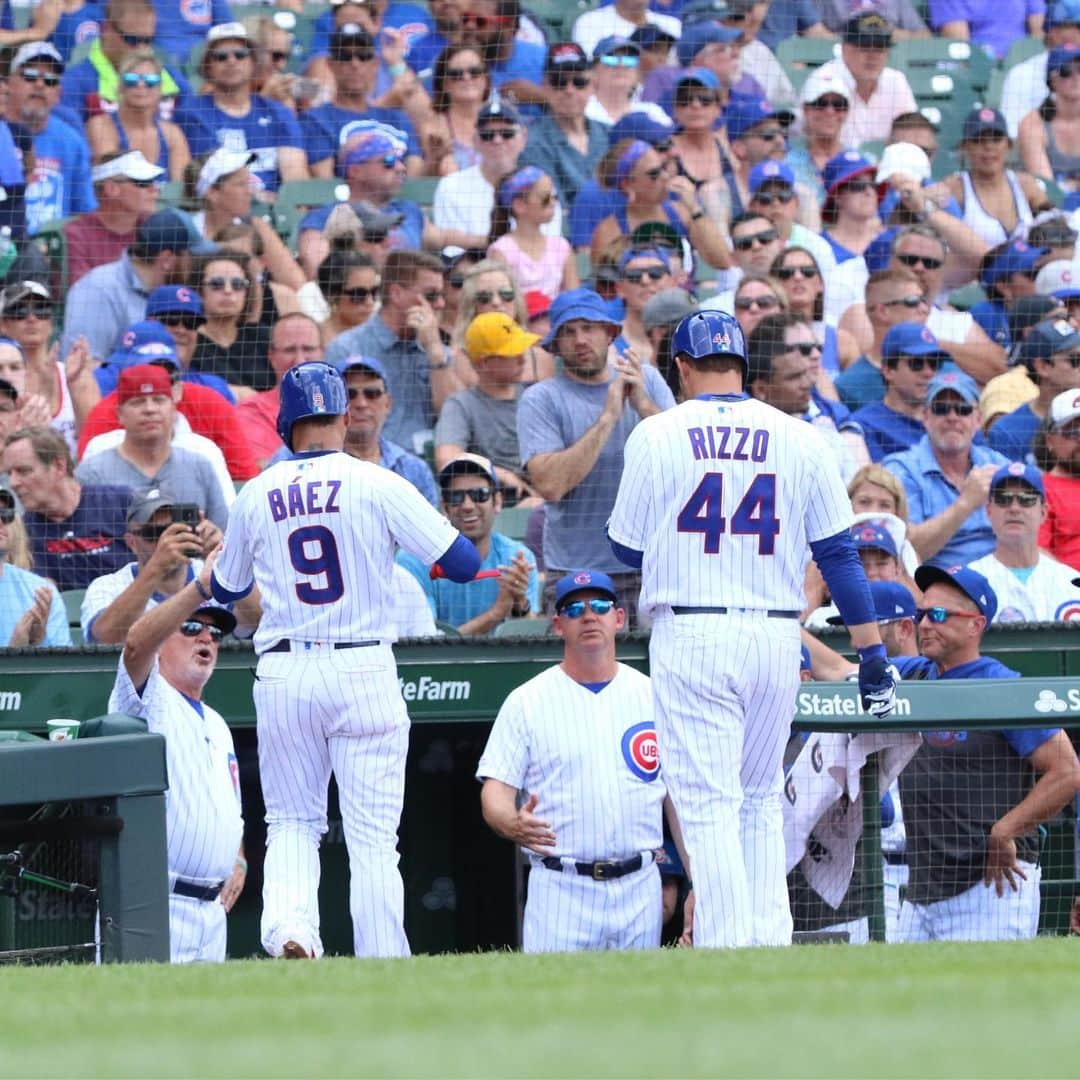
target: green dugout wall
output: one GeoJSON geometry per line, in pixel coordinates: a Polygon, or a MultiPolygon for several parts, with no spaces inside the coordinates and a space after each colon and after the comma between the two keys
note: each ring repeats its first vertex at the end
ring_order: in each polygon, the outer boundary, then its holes
{"type": "MultiPolygon", "coordinates": [[[[492,836],[480,819],[478,789],[472,776],[490,724],[507,693],[560,658],[557,639],[532,638],[518,640],[446,641],[400,645],[397,650],[401,689],[413,722],[401,840],[409,938],[416,952],[510,946],[516,938],[515,871],[512,847],[492,836]]],[[[984,650],[1025,675],[1024,680],[980,685],[916,683],[904,687],[894,726],[914,729],[959,726],[1045,726],[1050,716],[1064,726],[1080,726],[1080,624],[991,630],[984,650]],[[1062,703],[1048,714],[1034,705],[1052,700],[1062,703]]],[[[55,717],[87,719],[105,712],[119,656],[115,649],[0,653],[0,730],[44,731],[45,720],[55,717]]],[[[251,692],[254,657],[249,648],[225,648],[205,698],[229,720],[237,745],[246,820],[245,839],[251,871],[246,891],[230,919],[230,954],[242,956],[257,952],[264,833],[251,692]]],[[[325,943],[329,952],[351,952],[345,847],[333,792],[329,833],[324,841],[322,896],[325,943]]],[[[807,684],[799,696],[796,723],[811,729],[857,730],[864,724],[851,685],[807,684]]],[[[619,644],[621,660],[647,671],[647,638],[633,635],[619,644]]],[[[1059,858],[1063,864],[1072,852],[1070,830],[1062,826],[1056,834],[1070,849],[1059,858]]],[[[843,633],[825,638],[839,647],[848,644],[843,633]]]]}

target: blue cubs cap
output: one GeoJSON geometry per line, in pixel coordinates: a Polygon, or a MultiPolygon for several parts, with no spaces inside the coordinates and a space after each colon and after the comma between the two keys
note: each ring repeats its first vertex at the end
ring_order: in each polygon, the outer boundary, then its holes
{"type": "Polygon", "coordinates": [[[794,174],[788,165],[783,162],[773,160],[761,161],[752,168],[749,177],[749,189],[752,195],[769,182],[786,184],[793,187],[795,183],[794,174]]]}
{"type": "Polygon", "coordinates": [[[865,249],[863,256],[869,273],[887,269],[891,261],[894,243],[899,231],[899,227],[893,226],[878,234],[865,249]]]}
{"type": "Polygon", "coordinates": [[[609,135],[610,146],[614,146],[626,139],[646,142],[653,146],[671,139],[673,132],[672,128],[653,119],[645,112],[629,112],[612,126],[609,135]]]}
{"type": "Polygon", "coordinates": [[[903,356],[936,356],[944,363],[951,359],[950,355],[942,348],[932,331],[925,325],[912,322],[903,322],[892,326],[886,333],[882,343],[881,352],[883,360],[897,359],[903,356]]]}
{"type": "Polygon", "coordinates": [[[741,30],[725,26],[713,21],[702,21],[683,27],[682,34],[677,47],[677,57],[681,66],[689,67],[702,49],[713,43],[731,43],[741,38],[741,30]]]}
{"type": "Polygon", "coordinates": [[[147,320],[158,314],[177,313],[188,314],[203,317],[203,305],[198,292],[187,285],[164,285],[156,288],[149,294],[146,307],[147,320]]]}
{"type": "MultiPolygon", "coordinates": [[[[879,623],[895,622],[904,619],[913,619],[916,614],[916,606],[914,598],[910,590],[898,581],[874,581],[869,584],[875,611],[875,620],[879,623]]],[[[826,623],[837,626],[845,625],[842,616],[837,615],[827,618],[826,623]]]]}
{"type": "Polygon", "coordinates": [[[642,49],[648,49],[662,43],[670,46],[676,41],[676,37],[660,27],[650,23],[635,29],[631,34],[629,40],[636,44],[642,49]]]}
{"type": "Polygon", "coordinates": [[[961,140],[965,141],[977,139],[986,134],[993,134],[1008,137],[1008,125],[1003,115],[999,110],[985,106],[973,108],[967,115],[963,125],[961,140]]]}
{"type": "Polygon", "coordinates": [[[954,565],[947,568],[932,564],[924,564],[916,569],[914,577],[919,588],[924,591],[931,585],[937,583],[949,584],[957,588],[972,600],[990,623],[997,611],[997,597],[987,579],[981,574],[969,567],[954,565]]]}
{"type": "Polygon", "coordinates": [[[889,531],[883,525],[877,524],[872,521],[867,521],[854,525],[850,530],[850,536],[857,551],[868,549],[880,550],[893,557],[898,557],[898,550],[894,539],[889,531]]]}
{"type": "Polygon", "coordinates": [[[993,476],[990,487],[991,492],[1011,481],[1024,483],[1045,499],[1045,490],[1042,475],[1039,469],[1021,462],[1013,462],[1000,468],[993,476]]]}
{"type": "Polygon", "coordinates": [[[800,648],[800,670],[811,671],[812,669],[811,660],[808,648],[804,643],[800,648]]]}
{"type": "Polygon", "coordinates": [[[556,584],[554,601],[556,613],[560,610],[566,600],[575,593],[588,590],[601,592],[617,602],[617,596],[614,584],[608,575],[599,571],[579,570],[570,573],[561,578],[556,584]]]}
{"type": "Polygon", "coordinates": [[[836,155],[827,162],[823,171],[823,184],[828,196],[832,197],[842,185],[863,175],[876,174],[876,167],[871,161],[855,150],[849,150],[836,155]]]}
{"type": "Polygon", "coordinates": [[[175,342],[171,333],[161,323],[150,320],[144,320],[129,325],[117,340],[114,350],[107,359],[106,363],[129,367],[132,363],[148,363],[149,359],[132,359],[137,350],[148,345],[164,346],[175,357],[175,342]]]}
{"type": "Polygon", "coordinates": [[[675,90],[684,85],[697,84],[713,91],[720,91],[720,81],[714,72],[704,67],[690,67],[679,77],[675,85],[675,90]]]}
{"type": "Polygon", "coordinates": [[[774,119],[780,122],[782,117],[788,115],[777,110],[762,98],[738,98],[731,101],[724,115],[724,121],[729,139],[740,138],[753,127],[767,120],[774,119]]]}
{"type": "Polygon", "coordinates": [[[1080,332],[1067,320],[1062,318],[1044,320],[1031,327],[1022,343],[1018,352],[1018,361],[1030,367],[1034,361],[1039,359],[1046,360],[1061,352],[1071,352],[1080,347],[1080,332]]]}
{"type": "Polygon", "coordinates": [[[1068,25],[1080,25],[1080,3],[1075,0],[1059,0],[1049,4],[1044,17],[1044,29],[1048,30],[1057,27],[1068,25]]]}
{"type": "Polygon", "coordinates": [[[1020,239],[1016,239],[994,250],[998,253],[981,269],[980,282],[984,287],[995,283],[1016,273],[1024,273],[1034,269],[1039,259],[1048,254],[1050,249],[1045,247],[1034,247],[1020,239]]]}
{"type": "Polygon", "coordinates": [[[122,367],[150,364],[165,364],[179,372],[181,363],[173,345],[157,341],[149,341],[135,347],[126,354],[122,367]]]}
{"type": "Polygon", "coordinates": [[[621,324],[611,317],[606,303],[595,291],[585,288],[578,288],[561,293],[552,303],[549,314],[550,329],[547,335],[541,343],[542,347],[549,350],[554,343],[562,326],[571,321],[579,319],[605,324],[617,329],[621,324]]]}
{"type": "Polygon", "coordinates": [[[595,46],[592,52],[592,58],[594,62],[604,56],[620,52],[629,52],[636,56],[640,55],[640,45],[626,37],[617,35],[610,35],[601,39],[595,46]]]}
{"type": "Polygon", "coordinates": [[[627,249],[620,258],[618,264],[618,269],[621,274],[629,263],[637,259],[644,258],[656,259],[663,263],[666,267],[670,268],[670,261],[668,257],[660,248],[649,246],[634,246],[627,249]]]}
{"type": "Polygon", "coordinates": [[[387,379],[385,367],[379,358],[358,354],[352,354],[337,361],[334,366],[343,377],[350,371],[367,371],[382,379],[385,383],[387,379]]]}
{"type": "Polygon", "coordinates": [[[1080,59],[1080,46],[1071,45],[1057,47],[1049,51],[1047,59],[1047,78],[1048,84],[1051,75],[1074,60],[1080,59]]]}
{"type": "Polygon", "coordinates": [[[952,391],[959,395],[964,401],[977,406],[980,398],[978,386],[970,376],[960,371],[939,372],[929,384],[927,394],[927,404],[931,403],[938,395],[946,391],[952,391]]]}

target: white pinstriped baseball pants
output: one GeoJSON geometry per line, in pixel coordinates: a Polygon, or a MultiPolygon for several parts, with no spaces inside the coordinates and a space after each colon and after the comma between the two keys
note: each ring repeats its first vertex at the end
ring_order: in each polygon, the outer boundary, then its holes
{"type": "Polygon", "coordinates": [[[780,946],[791,943],[792,922],[785,876],[785,851],[781,805],[783,749],[789,733],[798,685],[800,645],[798,621],[747,614],[674,615],[663,609],[654,616],[650,645],[650,666],[662,773],[681,823],[695,888],[694,941],[696,947],[780,946]]]}
{"type": "Polygon", "coordinates": [[[203,901],[170,893],[169,905],[170,962],[175,963],[204,962],[223,962],[226,958],[227,932],[227,915],[219,899],[212,901],[203,901]]]}
{"type": "Polygon", "coordinates": [[[350,904],[356,956],[398,957],[410,955],[403,925],[405,892],[398,867],[397,834],[402,808],[409,722],[398,684],[396,665],[389,645],[265,654],[259,659],[254,690],[261,781],[266,809],[267,835],[261,932],[264,949],[276,957],[290,939],[321,956],[318,890],[320,877],[319,842],[327,827],[328,784],[332,772],[336,779],[350,866],[350,904]]]}

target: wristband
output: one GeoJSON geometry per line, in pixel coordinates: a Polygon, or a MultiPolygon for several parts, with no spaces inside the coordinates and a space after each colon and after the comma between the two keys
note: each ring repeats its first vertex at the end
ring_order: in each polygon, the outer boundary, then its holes
{"type": "Polygon", "coordinates": [[[203,586],[200,579],[197,577],[192,580],[198,592],[204,601],[212,601],[213,597],[211,592],[206,590],[203,586]]]}
{"type": "Polygon", "coordinates": [[[887,653],[884,644],[877,644],[862,648],[857,650],[859,656],[860,662],[864,663],[868,661],[878,659],[883,660],[887,660],[887,653]]]}
{"type": "Polygon", "coordinates": [[[246,876],[248,870],[248,864],[245,858],[237,855],[234,865],[240,868],[246,876]]]}
{"type": "Polygon", "coordinates": [[[395,78],[405,73],[407,66],[403,61],[398,63],[387,66],[387,71],[391,77],[395,78]]]}

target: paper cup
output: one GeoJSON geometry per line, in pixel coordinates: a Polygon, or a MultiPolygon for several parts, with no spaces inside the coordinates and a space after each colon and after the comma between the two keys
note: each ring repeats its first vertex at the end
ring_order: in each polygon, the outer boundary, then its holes
{"type": "Polygon", "coordinates": [[[47,721],[49,740],[56,742],[70,741],[78,738],[80,722],[76,720],[58,718],[47,721]]]}

